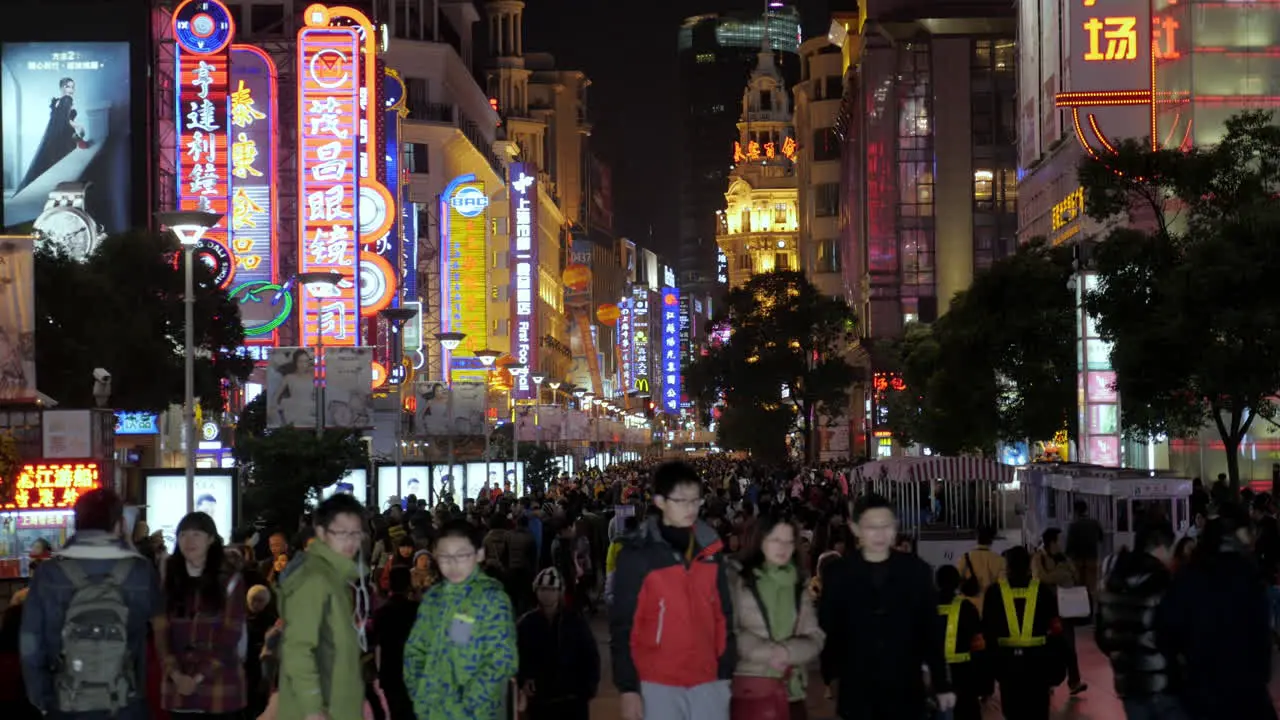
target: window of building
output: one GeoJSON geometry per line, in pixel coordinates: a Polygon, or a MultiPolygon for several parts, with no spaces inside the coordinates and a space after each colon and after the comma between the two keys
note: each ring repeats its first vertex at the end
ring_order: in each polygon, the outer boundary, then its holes
{"type": "Polygon", "coordinates": [[[406,97],[406,105],[411,109],[416,107],[425,109],[430,103],[429,83],[427,79],[407,76],[404,79],[405,83],[406,97]]]}
{"type": "Polygon", "coordinates": [[[776,224],[786,224],[788,219],[788,205],[785,203],[779,203],[774,206],[773,222],[776,224]]]}
{"type": "Polygon", "coordinates": [[[751,232],[753,231],[751,219],[751,213],[749,209],[743,209],[741,215],[741,232],[751,232]]]}
{"type": "Polygon", "coordinates": [[[1016,54],[1016,44],[1014,40],[1010,39],[997,39],[992,42],[992,61],[994,66],[994,70],[998,73],[1011,73],[1015,70],[1016,54]]]}
{"type": "Polygon", "coordinates": [[[842,266],[839,239],[826,239],[819,242],[817,250],[817,272],[833,273],[842,271],[842,266]]]}
{"type": "Polygon", "coordinates": [[[429,151],[429,146],[423,143],[404,143],[404,148],[403,152],[406,171],[410,173],[420,173],[424,174],[430,172],[429,151]]]}
{"type": "Polygon", "coordinates": [[[830,100],[839,99],[843,96],[843,79],[839,76],[827,76],[823,79],[824,87],[821,98],[830,100]]]}
{"type": "Polygon", "coordinates": [[[813,136],[812,160],[817,162],[837,160],[840,158],[841,148],[838,134],[834,127],[815,129],[813,136]]]}
{"type": "Polygon", "coordinates": [[[974,69],[988,69],[992,67],[992,60],[993,54],[992,41],[988,39],[979,39],[974,41],[971,64],[974,69]]]}
{"type": "Polygon", "coordinates": [[[979,169],[974,171],[973,178],[973,195],[976,209],[992,210],[994,193],[994,173],[988,169],[979,169]]]}
{"type": "Polygon", "coordinates": [[[1017,210],[1017,175],[1016,170],[1009,168],[1001,168],[999,172],[1000,199],[1002,212],[1009,214],[1016,214],[1017,210]]]}
{"type": "Polygon", "coordinates": [[[737,261],[738,270],[745,271],[751,271],[753,266],[752,263],[752,257],[748,254],[742,254],[737,256],[737,261]]]}
{"type": "Polygon", "coordinates": [[[759,109],[763,112],[767,112],[773,110],[773,98],[771,90],[766,89],[761,91],[759,95],[759,109]]]}
{"type": "Polygon", "coordinates": [[[774,264],[775,270],[789,270],[790,268],[789,254],[784,252],[775,253],[774,264]]]}
{"type": "Polygon", "coordinates": [[[839,215],[840,199],[840,188],[839,183],[823,183],[815,186],[815,217],[835,217],[839,215]]]}

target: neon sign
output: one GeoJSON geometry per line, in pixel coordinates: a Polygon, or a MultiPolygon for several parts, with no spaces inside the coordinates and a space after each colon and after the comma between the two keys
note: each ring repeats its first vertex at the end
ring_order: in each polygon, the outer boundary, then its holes
{"type": "MultiPolygon", "coordinates": [[[[227,215],[229,207],[229,175],[231,156],[228,140],[229,49],[234,33],[234,23],[227,8],[216,0],[187,0],[173,12],[173,26],[177,58],[177,105],[175,117],[179,141],[175,161],[178,176],[176,201],[178,210],[196,210],[227,215]]],[[[196,252],[198,258],[212,269],[218,287],[227,287],[235,274],[235,260],[228,246],[227,221],[225,216],[216,226],[206,231],[196,252]]]]}
{"type": "MultiPolygon", "coordinates": [[[[539,294],[537,212],[538,199],[536,169],[530,164],[518,162],[510,165],[510,180],[508,184],[511,205],[510,212],[513,224],[511,239],[511,254],[513,291],[511,295],[511,350],[518,363],[533,372],[538,370],[537,347],[534,340],[537,336],[539,294]]],[[[537,390],[530,378],[530,372],[522,372],[515,376],[513,392],[516,399],[535,399],[537,390]]]]}
{"type": "MultiPolygon", "coordinates": [[[[488,293],[486,253],[487,223],[483,209],[478,213],[469,212],[473,205],[466,205],[468,213],[462,212],[454,199],[460,194],[468,197],[483,196],[487,207],[487,196],[483,182],[469,174],[457,177],[446,187],[441,197],[442,234],[448,241],[442,242],[441,263],[441,285],[442,331],[465,333],[464,344],[469,351],[485,346],[488,329],[487,309],[488,293]]],[[[449,351],[442,350],[446,368],[451,371],[468,366],[474,358],[453,358],[449,351]]]]}
{"type": "Polygon", "coordinates": [[[741,142],[734,142],[733,157],[735,163],[775,159],[779,157],[784,157],[794,163],[797,155],[798,145],[792,137],[788,136],[783,141],[780,147],[776,144],[771,142],[761,144],[756,141],[749,141],[744,149],[741,142]]]}
{"type": "Polygon", "coordinates": [[[728,262],[727,257],[723,249],[717,249],[717,282],[721,284],[728,284],[728,262]]]}
{"type": "MultiPolygon", "coordinates": [[[[346,277],[324,297],[318,298],[310,292],[302,292],[299,299],[304,338],[322,337],[325,345],[354,346],[359,340],[359,304],[355,289],[358,242],[357,200],[358,194],[357,141],[359,133],[359,44],[356,27],[303,27],[298,33],[299,225],[300,271],[337,271],[346,277]]],[[[309,25],[313,19],[312,11],[306,14],[309,25]]]]}
{"type": "Polygon", "coordinates": [[[679,415],[681,407],[681,324],[679,316],[680,298],[680,291],[673,287],[667,287],[662,289],[662,334],[663,406],[664,413],[679,415]]]}
{"type": "Polygon", "coordinates": [[[650,344],[649,291],[647,287],[637,287],[632,289],[632,332],[633,354],[633,372],[636,389],[641,392],[647,392],[650,378],[650,344]],[[640,389],[643,382],[645,389],[640,389]]]}
{"type": "Polygon", "coordinates": [[[231,50],[231,92],[229,97],[231,133],[231,247],[236,261],[236,286],[230,291],[238,302],[248,343],[275,344],[277,302],[264,302],[268,295],[246,290],[274,285],[276,277],[276,238],[273,216],[277,203],[277,73],[273,60],[259,48],[248,45],[234,45],[231,50]]]}
{"type": "Polygon", "coordinates": [[[159,434],[158,415],[154,413],[144,412],[115,411],[116,420],[114,432],[116,436],[133,435],[154,435],[159,434]]]}
{"type": "Polygon", "coordinates": [[[80,496],[87,492],[101,488],[100,470],[97,462],[64,462],[60,463],[34,463],[23,466],[14,484],[14,499],[3,506],[8,510],[52,510],[73,508],[80,496]]]}
{"type": "Polygon", "coordinates": [[[470,186],[460,188],[449,198],[449,206],[464,218],[473,218],[483,214],[489,204],[489,200],[481,188],[470,186]]]}
{"type": "Polygon", "coordinates": [[[617,327],[620,355],[620,376],[621,385],[625,392],[630,392],[634,385],[632,366],[633,362],[632,319],[632,298],[623,298],[618,305],[620,313],[617,327]]]}
{"type": "MultiPolygon", "coordinates": [[[[1066,47],[1073,49],[1070,64],[1071,91],[1056,94],[1056,107],[1070,109],[1072,126],[1079,142],[1091,156],[1100,157],[1114,152],[1115,148],[1104,127],[1121,136],[1150,136],[1153,149],[1157,144],[1155,97],[1155,60],[1162,51],[1153,46],[1153,37],[1163,33],[1164,25],[1154,21],[1148,0],[1070,0],[1062,15],[1071,19],[1066,47]]],[[[1175,53],[1171,27],[1164,47],[1175,53]]]]}

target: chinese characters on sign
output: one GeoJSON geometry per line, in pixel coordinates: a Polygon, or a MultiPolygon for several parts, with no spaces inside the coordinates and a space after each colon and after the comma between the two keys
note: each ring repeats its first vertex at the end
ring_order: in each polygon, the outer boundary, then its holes
{"type": "Polygon", "coordinates": [[[510,167],[509,193],[511,200],[511,260],[513,272],[511,345],[513,356],[528,370],[515,376],[514,399],[535,399],[537,391],[530,379],[530,374],[539,371],[536,345],[539,295],[537,212],[538,198],[535,167],[525,163],[512,163],[510,167]]]}
{"type": "Polygon", "coordinates": [[[1131,16],[1126,17],[1091,17],[1084,24],[1084,28],[1088,35],[1088,49],[1083,56],[1086,61],[1100,61],[1135,60],[1137,56],[1137,26],[1138,18],[1131,16]]]}
{"type": "Polygon", "coordinates": [[[771,160],[783,157],[792,162],[796,161],[798,146],[794,139],[788,136],[784,140],[780,146],[772,142],[762,143],[755,141],[748,142],[745,150],[740,142],[734,142],[733,159],[735,163],[765,160],[771,160]]]}
{"type": "Polygon", "coordinates": [[[116,436],[129,435],[154,435],[159,434],[158,415],[154,413],[144,412],[115,411],[116,422],[114,432],[116,436]]]}
{"type": "Polygon", "coordinates": [[[631,298],[623,298],[618,305],[620,313],[617,328],[620,356],[621,386],[627,394],[634,388],[633,372],[632,311],[633,302],[631,298]]]}
{"type": "Polygon", "coordinates": [[[728,284],[728,262],[727,257],[723,250],[717,249],[717,282],[721,284],[728,284]]]}
{"type": "Polygon", "coordinates": [[[324,345],[356,346],[359,336],[359,309],[355,288],[358,227],[356,215],[358,126],[360,121],[358,92],[359,64],[357,29],[352,27],[312,28],[300,29],[298,38],[299,190],[299,271],[337,271],[346,277],[336,288],[317,298],[310,290],[301,293],[300,304],[304,338],[323,336],[324,345]]]}
{"type": "Polygon", "coordinates": [[[633,288],[632,293],[632,315],[633,373],[636,391],[647,392],[650,381],[650,345],[649,288],[642,286],[633,288]],[[640,389],[643,383],[644,389],[640,389]]]}
{"type": "Polygon", "coordinates": [[[441,233],[448,239],[442,243],[441,302],[445,331],[465,333],[466,337],[458,351],[459,356],[450,358],[450,373],[466,364],[459,361],[475,362],[471,351],[486,347],[488,332],[488,292],[486,266],[487,213],[488,199],[483,182],[476,180],[474,175],[463,175],[453,180],[442,193],[441,216],[446,219],[441,233]],[[465,350],[467,357],[460,357],[465,350]]]}
{"type": "Polygon", "coordinates": [[[99,465],[93,462],[66,462],[62,463],[37,463],[24,465],[14,483],[14,498],[4,506],[6,510],[49,510],[73,508],[82,493],[101,488],[99,465]]]}
{"type": "Polygon", "coordinates": [[[666,287],[661,291],[662,332],[661,330],[662,345],[663,401],[662,408],[665,413],[679,415],[681,411],[681,350],[680,291],[673,287],[666,287]]]}
{"type": "Polygon", "coordinates": [[[274,61],[258,47],[236,44],[231,51],[231,92],[229,96],[231,135],[231,246],[236,262],[236,289],[230,294],[238,300],[247,343],[274,344],[277,312],[274,297],[276,239],[272,217],[276,196],[276,105],[277,77],[274,61]]]}
{"type": "Polygon", "coordinates": [[[213,263],[215,277],[220,287],[226,287],[235,275],[235,261],[230,255],[227,230],[229,205],[229,172],[232,160],[229,142],[228,120],[230,20],[226,8],[211,0],[196,0],[186,3],[175,12],[174,20],[178,75],[178,106],[176,114],[179,142],[175,160],[177,172],[177,207],[181,210],[195,210],[225,215],[218,225],[206,231],[201,241],[200,258],[231,259],[213,263]],[[207,39],[214,34],[221,40],[211,44],[207,39]]]}

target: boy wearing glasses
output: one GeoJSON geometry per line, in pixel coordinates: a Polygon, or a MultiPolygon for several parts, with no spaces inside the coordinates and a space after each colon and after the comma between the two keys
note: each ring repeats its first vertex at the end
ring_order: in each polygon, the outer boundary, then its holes
{"type": "Polygon", "coordinates": [[[286,570],[280,587],[282,616],[286,628],[281,642],[278,719],[283,720],[336,720],[361,717],[365,698],[361,664],[362,651],[353,599],[352,584],[360,580],[355,557],[360,548],[363,532],[363,506],[351,495],[337,494],[321,503],[314,514],[315,540],[305,552],[305,560],[292,565],[286,570]]]}
{"type": "Polygon", "coordinates": [[[511,603],[501,583],[480,570],[485,556],[475,528],[464,519],[448,521],[441,529],[433,549],[442,579],[424,594],[404,651],[404,677],[417,720],[500,720],[504,711],[507,683],[518,671],[515,628],[511,603]]]}
{"type": "Polygon", "coordinates": [[[621,694],[622,720],[729,720],[730,682],[736,658],[732,628],[732,607],[723,559],[723,544],[713,528],[698,518],[702,502],[702,484],[695,470],[687,464],[675,462],[662,465],[653,474],[653,500],[660,513],[648,519],[625,543],[617,558],[610,621],[613,679],[621,694]]]}

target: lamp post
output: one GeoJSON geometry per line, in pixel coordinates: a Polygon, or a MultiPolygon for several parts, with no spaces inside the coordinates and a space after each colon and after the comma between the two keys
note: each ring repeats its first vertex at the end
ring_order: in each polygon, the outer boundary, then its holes
{"type": "Polygon", "coordinates": [[[165,211],[155,215],[158,224],[174,234],[180,242],[184,255],[184,356],[184,386],[183,430],[185,458],[185,474],[188,514],[194,510],[194,480],[197,443],[195,430],[194,331],[194,276],[193,272],[194,252],[206,231],[222,220],[223,214],[197,211],[165,211]]]}
{"type": "Polygon", "coordinates": [[[484,391],[484,437],[485,477],[487,482],[490,470],[491,450],[491,428],[488,415],[490,409],[489,386],[489,374],[496,361],[503,353],[497,350],[489,349],[482,349],[474,353],[477,358],[486,370],[486,379],[484,391]]]}
{"type": "MultiPolygon", "coordinates": [[[[448,392],[447,408],[448,422],[446,428],[448,440],[448,472],[451,474],[453,468],[454,454],[453,423],[454,423],[453,414],[454,407],[452,389],[452,376],[451,369],[446,365],[442,370],[448,392]]],[[[465,333],[455,332],[442,332],[434,334],[443,349],[451,353],[457,349],[466,337],[465,333]]]]}
{"type": "Polygon", "coordinates": [[[552,402],[553,406],[558,406],[558,401],[557,392],[563,384],[559,381],[552,380],[548,384],[553,394],[552,398],[552,402]]]}
{"type": "Polygon", "coordinates": [[[418,310],[412,307],[396,307],[382,310],[379,314],[389,323],[392,334],[391,347],[392,369],[388,369],[388,381],[395,385],[396,393],[394,454],[397,493],[399,495],[402,481],[403,451],[403,376],[397,377],[393,370],[401,366],[403,350],[403,327],[407,322],[417,316],[418,310]]]}
{"type": "MultiPolygon", "coordinates": [[[[512,422],[513,452],[512,459],[517,473],[517,477],[522,477],[522,473],[518,470],[519,455],[518,450],[518,426],[516,409],[513,392],[508,391],[508,400],[510,407],[510,417],[512,422]]],[[[527,366],[521,363],[514,363],[507,366],[508,371],[514,376],[523,374],[528,372],[527,366]]]]}
{"type": "MultiPolygon", "coordinates": [[[[579,387],[574,387],[571,392],[572,396],[577,401],[578,407],[576,408],[578,412],[582,412],[583,399],[585,396],[587,391],[583,388],[579,387]]],[[[587,438],[589,442],[589,438],[587,438]]]]}
{"type": "Polygon", "coordinates": [[[540,373],[533,373],[530,377],[536,388],[536,399],[534,408],[535,414],[535,426],[537,429],[535,437],[537,445],[541,445],[540,407],[541,401],[541,396],[540,392],[542,384],[545,380],[546,376],[540,373]]]}
{"type": "MultiPolygon", "coordinates": [[[[331,271],[308,271],[294,275],[297,282],[318,301],[328,296],[328,292],[336,288],[345,276],[341,272],[331,271]]],[[[317,438],[322,437],[325,425],[324,400],[325,381],[316,385],[315,418],[315,433],[317,438]]],[[[317,311],[315,371],[318,375],[323,372],[323,331],[320,313],[317,311]]],[[[300,336],[305,334],[305,315],[300,314],[300,336]]]]}

